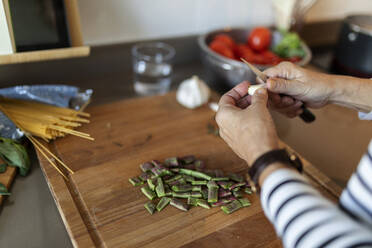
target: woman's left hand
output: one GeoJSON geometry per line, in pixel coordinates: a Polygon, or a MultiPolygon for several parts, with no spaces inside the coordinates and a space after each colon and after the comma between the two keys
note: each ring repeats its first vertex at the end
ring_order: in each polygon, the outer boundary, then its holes
{"type": "Polygon", "coordinates": [[[268,94],[267,90],[263,88],[256,91],[253,96],[247,96],[243,98],[248,92],[249,82],[242,82],[231,90],[222,96],[219,102],[219,109],[216,116],[216,120],[220,130],[220,135],[238,156],[246,161],[250,165],[260,156],[266,152],[275,149],[279,148],[278,138],[273,120],[267,108],[268,94]]]}

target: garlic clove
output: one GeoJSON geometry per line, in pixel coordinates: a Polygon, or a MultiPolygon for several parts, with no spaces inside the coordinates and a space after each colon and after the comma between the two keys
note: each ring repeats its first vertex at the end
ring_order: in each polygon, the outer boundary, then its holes
{"type": "Polygon", "coordinates": [[[253,94],[254,96],[255,91],[261,88],[263,88],[266,86],[263,84],[259,84],[257,85],[253,85],[249,86],[248,90],[248,94],[252,96],[253,94]]]}

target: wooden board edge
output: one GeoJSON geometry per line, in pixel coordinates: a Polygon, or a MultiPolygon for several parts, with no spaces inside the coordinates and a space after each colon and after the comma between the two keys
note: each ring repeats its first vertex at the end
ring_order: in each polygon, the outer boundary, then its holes
{"type": "MultiPolygon", "coordinates": [[[[85,223],[76,205],[63,177],[55,171],[49,171],[45,166],[50,166],[47,161],[42,154],[36,151],[37,157],[40,164],[40,167],[46,180],[47,184],[55,202],[59,212],[68,234],[72,243],[75,248],[82,247],[95,247],[94,243],[92,239],[85,223]],[[69,219],[63,210],[66,208],[68,207],[73,211],[70,211],[77,214],[73,217],[69,217],[74,219],[74,224],[73,228],[70,224],[69,219]],[[60,199],[60,195],[58,194],[63,194],[66,199],[63,203],[60,199]],[[80,229],[78,238],[73,230],[73,229],[80,229]],[[62,188],[59,189],[55,188],[57,184],[62,188]],[[60,181],[57,183],[55,182],[60,181]]],[[[50,145],[48,144],[48,148],[50,149],[50,145]]]]}
{"type": "Polygon", "coordinates": [[[61,48],[55,49],[43,50],[37,51],[23,52],[12,54],[4,55],[0,55],[0,64],[10,64],[25,63],[41,61],[45,61],[72,58],[90,56],[90,46],[80,46],[78,47],[61,48]]]}
{"type": "Polygon", "coordinates": [[[320,185],[329,193],[334,197],[337,199],[339,198],[342,192],[342,188],[322,172],[319,170],[306,159],[292,148],[288,145],[286,144],[282,141],[280,141],[280,145],[287,148],[289,151],[294,152],[299,155],[303,164],[304,172],[304,174],[313,180],[320,185]]]}
{"type": "MultiPolygon", "coordinates": [[[[4,186],[6,186],[9,191],[10,191],[10,188],[13,182],[17,172],[17,168],[16,167],[8,166],[6,171],[3,173],[5,174],[4,177],[7,177],[7,181],[6,182],[1,180],[0,181],[4,186]]],[[[7,196],[0,195],[0,207],[7,196]]]]}

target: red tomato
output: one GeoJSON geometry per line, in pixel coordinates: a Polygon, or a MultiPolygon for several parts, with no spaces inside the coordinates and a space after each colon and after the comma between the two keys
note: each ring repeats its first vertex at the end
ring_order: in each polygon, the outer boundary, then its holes
{"type": "Polygon", "coordinates": [[[216,41],[220,41],[222,42],[231,49],[233,49],[236,45],[234,41],[229,35],[225,34],[218,34],[220,35],[216,35],[213,40],[216,41]]]}
{"type": "Polygon", "coordinates": [[[281,58],[272,52],[268,50],[264,51],[263,50],[262,54],[266,59],[267,57],[268,63],[269,64],[276,65],[283,61],[281,58]]]}
{"type": "Polygon", "coordinates": [[[220,41],[216,40],[213,40],[209,45],[210,49],[221,55],[231,59],[235,59],[234,55],[233,50],[229,48],[226,44],[220,41]]]}
{"type": "Polygon", "coordinates": [[[241,57],[249,62],[253,62],[254,53],[249,47],[244,44],[239,44],[234,48],[235,56],[239,61],[241,57]]]}
{"type": "Polygon", "coordinates": [[[268,29],[264,27],[258,27],[254,29],[253,29],[249,35],[248,38],[248,44],[253,50],[258,51],[262,51],[267,50],[270,45],[271,41],[271,31],[268,29]]]}
{"type": "Polygon", "coordinates": [[[262,54],[260,54],[256,53],[255,55],[254,53],[253,62],[253,63],[258,64],[264,65],[272,63],[271,62],[271,60],[266,57],[262,54]]]}
{"type": "Polygon", "coordinates": [[[290,62],[295,63],[300,61],[303,59],[300,57],[292,57],[288,59],[290,62]]]}

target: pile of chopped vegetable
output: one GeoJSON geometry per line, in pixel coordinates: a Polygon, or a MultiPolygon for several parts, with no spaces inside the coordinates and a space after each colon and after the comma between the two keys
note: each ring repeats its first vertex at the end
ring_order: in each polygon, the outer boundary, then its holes
{"type": "Polygon", "coordinates": [[[141,191],[149,200],[144,206],[150,214],[164,209],[168,204],[181,210],[187,211],[193,206],[197,206],[208,209],[212,207],[221,207],[222,211],[227,214],[232,213],[241,208],[246,207],[251,205],[250,201],[244,197],[244,194],[252,194],[251,188],[248,182],[244,180],[244,177],[238,174],[232,173],[225,175],[222,170],[206,170],[203,161],[197,159],[192,155],[179,158],[173,157],[167,159],[162,163],[156,160],[150,162],[146,162],[140,165],[142,172],[140,176],[128,179],[130,183],[135,186],[142,186],[141,191]]]}

